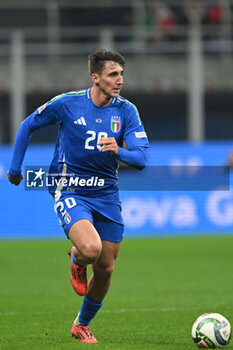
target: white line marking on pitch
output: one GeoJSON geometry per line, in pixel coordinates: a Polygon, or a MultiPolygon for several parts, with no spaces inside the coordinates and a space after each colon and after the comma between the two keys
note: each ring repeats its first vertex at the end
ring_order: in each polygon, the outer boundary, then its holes
{"type": "MultiPolygon", "coordinates": [[[[126,313],[145,312],[162,312],[181,311],[196,310],[200,309],[196,307],[188,308],[187,308],[167,307],[165,308],[141,308],[135,309],[137,308],[128,309],[124,308],[120,309],[115,309],[111,310],[109,309],[105,309],[101,310],[101,313],[126,313]]],[[[38,311],[26,312],[28,311],[21,312],[7,311],[5,312],[0,312],[1,317],[2,316],[13,316],[29,314],[32,315],[41,315],[55,313],[60,313],[59,311],[57,312],[48,312],[38,311]]],[[[65,313],[74,313],[71,311],[69,311],[65,313]]]]}

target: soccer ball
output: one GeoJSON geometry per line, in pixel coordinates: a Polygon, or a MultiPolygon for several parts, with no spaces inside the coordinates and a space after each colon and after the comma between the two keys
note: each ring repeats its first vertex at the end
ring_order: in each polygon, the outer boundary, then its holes
{"type": "Polygon", "coordinates": [[[218,313],[207,313],[198,317],[194,323],[192,327],[192,337],[195,343],[200,348],[219,348],[227,346],[229,344],[231,337],[231,325],[229,321],[225,317],[218,313]]]}

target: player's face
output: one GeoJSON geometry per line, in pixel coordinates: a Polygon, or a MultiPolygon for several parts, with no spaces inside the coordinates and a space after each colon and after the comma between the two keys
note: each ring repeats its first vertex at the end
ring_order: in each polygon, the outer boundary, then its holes
{"type": "Polygon", "coordinates": [[[99,88],[103,94],[104,93],[107,97],[113,98],[117,97],[120,93],[123,83],[123,75],[124,71],[122,67],[117,63],[113,61],[106,61],[101,75],[99,76],[98,74],[98,84],[99,88]]]}

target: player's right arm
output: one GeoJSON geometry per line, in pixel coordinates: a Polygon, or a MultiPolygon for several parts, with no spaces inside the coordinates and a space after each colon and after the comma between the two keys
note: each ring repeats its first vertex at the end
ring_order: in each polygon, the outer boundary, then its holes
{"type": "Polygon", "coordinates": [[[13,152],[12,158],[9,170],[7,174],[10,182],[15,185],[19,185],[23,178],[21,170],[22,163],[33,132],[47,125],[51,124],[55,124],[59,123],[58,110],[62,101],[57,102],[56,100],[54,103],[52,101],[45,104],[39,108],[20,124],[16,137],[13,152]]]}

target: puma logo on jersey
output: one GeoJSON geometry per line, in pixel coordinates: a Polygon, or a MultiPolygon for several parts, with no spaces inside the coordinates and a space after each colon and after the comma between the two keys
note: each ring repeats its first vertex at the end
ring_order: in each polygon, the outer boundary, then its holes
{"type": "Polygon", "coordinates": [[[76,121],[73,122],[76,124],[83,125],[87,125],[85,119],[83,115],[80,119],[79,117],[76,121]]]}

